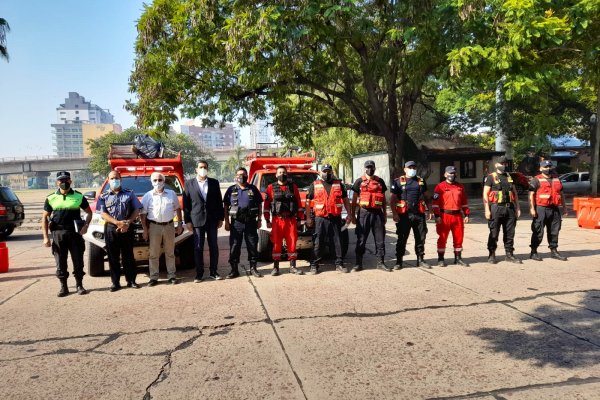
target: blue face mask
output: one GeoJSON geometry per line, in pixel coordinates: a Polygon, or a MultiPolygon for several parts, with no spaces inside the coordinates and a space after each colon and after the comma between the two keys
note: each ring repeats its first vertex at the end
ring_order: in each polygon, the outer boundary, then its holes
{"type": "Polygon", "coordinates": [[[119,189],[121,185],[121,180],[119,179],[111,179],[109,182],[110,188],[113,190],[119,189]]]}
{"type": "Polygon", "coordinates": [[[416,176],[417,174],[417,173],[416,169],[408,169],[408,171],[406,173],[408,177],[412,178],[416,176]]]}

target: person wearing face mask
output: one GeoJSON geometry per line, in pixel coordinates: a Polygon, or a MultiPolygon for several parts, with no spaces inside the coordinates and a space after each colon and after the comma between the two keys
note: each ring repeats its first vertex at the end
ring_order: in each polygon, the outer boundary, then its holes
{"type": "Polygon", "coordinates": [[[267,222],[267,228],[272,228],[271,235],[271,240],[273,244],[273,251],[272,255],[274,262],[274,267],[271,273],[272,277],[279,275],[279,265],[281,258],[281,253],[284,239],[286,243],[288,259],[290,262],[290,272],[299,275],[304,273],[296,267],[297,256],[296,245],[298,237],[298,233],[296,223],[302,216],[300,209],[302,207],[300,195],[297,185],[289,180],[287,174],[287,169],[283,166],[279,166],[276,170],[276,177],[277,181],[267,186],[264,206],[264,217],[267,222]],[[273,217],[271,223],[271,213],[273,217]]]}
{"type": "Polygon", "coordinates": [[[489,252],[488,263],[495,264],[497,260],[495,255],[499,234],[501,227],[504,234],[503,239],[506,257],[506,261],[518,264],[522,264],[521,260],[514,256],[514,239],[516,223],[521,214],[516,188],[510,175],[506,170],[507,161],[506,157],[500,157],[498,161],[494,164],[495,171],[487,176],[484,184],[483,193],[483,202],[485,214],[490,232],[488,239],[488,248],[489,252]]]}
{"type": "Polygon", "coordinates": [[[84,265],[83,256],[85,249],[85,243],[82,237],[86,232],[92,217],[92,212],[86,199],[81,193],[72,189],[70,172],[65,171],[59,171],[56,178],[57,191],[47,196],[44,205],[41,224],[44,247],[51,247],[56,263],[56,275],[62,285],[57,297],[63,297],[69,294],[67,282],[69,274],[67,267],[67,259],[70,251],[73,266],[73,275],[75,276],[77,293],[81,295],[88,293],[82,284],[84,274],[84,265]],[[85,224],[81,221],[80,210],[84,210],[86,214],[85,224]],[[49,228],[52,241],[51,243],[48,233],[49,228]]]}
{"type": "Polygon", "coordinates": [[[182,219],[182,214],[178,198],[174,191],[165,187],[165,177],[162,173],[154,172],[150,177],[153,189],[144,194],[141,201],[143,208],[141,212],[141,218],[143,229],[143,237],[145,241],[149,241],[149,279],[148,286],[153,286],[158,283],[159,273],[159,260],[161,252],[161,244],[164,251],[169,284],[177,284],[174,245],[175,237],[183,232],[182,219]],[[176,216],[177,227],[173,222],[176,216]]]}
{"type": "Polygon", "coordinates": [[[215,280],[222,280],[218,272],[218,230],[223,224],[224,217],[222,196],[219,181],[213,178],[208,177],[208,162],[204,160],[198,162],[196,171],[197,177],[186,181],[183,198],[184,210],[184,219],[189,230],[194,232],[194,254],[196,273],[194,282],[198,283],[203,280],[204,270],[204,263],[203,254],[205,238],[208,242],[209,252],[209,278],[215,280]]]}
{"type": "Polygon", "coordinates": [[[541,174],[534,177],[530,182],[529,197],[530,212],[533,218],[531,227],[532,231],[531,242],[530,246],[531,250],[530,259],[537,261],[543,261],[537,252],[537,248],[541,244],[544,234],[544,229],[548,229],[548,241],[551,252],[551,258],[567,262],[567,258],[561,255],[557,250],[558,244],[558,238],[562,220],[561,213],[558,206],[562,206],[562,214],[567,215],[566,204],[562,184],[553,170],[553,163],[549,160],[543,160],[540,165],[541,174]]]}
{"type": "Polygon", "coordinates": [[[352,189],[354,191],[351,206],[351,218],[356,224],[356,233],[357,239],[355,252],[356,256],[355,265],[352,270],[353,272],[361,271],[363,267],[363,256],[365,252],[366,242],[370,233],[372,231],[375,243],[377,262],[376,268],[389,272],[393,271],[384,264],[385,248],[385,226],[387,219],[386,211],[387,207],[385,195],[387,188],[383,179],[375,175],[375,162],[372,160],[367,160],[364,164],[365,174],[354,182],[352,189]]]}
{"type": "Polygon", "coordinates": [[[226,278],[230,280],[239,276],[239,265],[242,241],[245,239],[248,256],[249,266],[250,273],[255,277],[259,278],[263,276],[257,269],[258,249],[258,230],[261,226],[261,220],[260,209],[263,201],[261,193],[256,186],[248,183],[248,173],[246,168],[241,167],[237,169],[235,179],[237,183],[229,187],[225,193],[223,202],[224,206],[225,230],[230,232],[229,242],[230,248],[229,263],[231,267],[231,271],[226,278]]]}
{"type": "Polygon", "coordinates": [[[417,256],[417,267],[432,268],[424,259],[426,235],[428,231],[426,222],[430,198],[425,180],[417,175],[417,164],[413,161],[406,161],[404,168],[405,175],[401,176],[393,181],[391,187],[391,196],[392,212],[393,218],[396,224],[398,239],[396,246],[396,264],[394,268],[397,270],[403,269],[403,259],[406,249],[406,244],[412,228],[415,241],[415,252],[417,256]]]}
{"type": "Polygon", "coordinates": [[[336,269],[340,272],[345,273],[350,272],[343,266],[341,235],[341,229],[343,225],[341,216],[342,210],[342,206],[346,208],[347,215],[345,223],[348,224],[351,220],[350,206],[345,189],[340,179],[334,179],[332,167],[330,164],[324,164],[321,169],[321,179],[313,182],[309,188],[306,201],[307,219],[307,227],[315,226],[313,237],[313,255],[309,273],[313,275],[319,273],[319,263],[321,260],[321,249],[324,244],[327,245],[332,238],[335,248],[335,263],[336,269]],[[309,206],[312,199],[313,207],[309,206]],[[313,221],[313,212],[315,216],[313,221]]]}
{"type": "Polygon", "coordinates": [[[446,179],[435,187],[432,202],[432,211],[435,216],[436,230],[438,234],[437,248],[438,256],[438,266],[444,267],[447,266],[444,260],[445,249],[449,233],[452,232],[454,252],[454,264],[470,267],[462,258],[462,246],[464,234],[464,224],[469,222],[470,210],[468,206],[468,201],[464,186],[456,181],[456,168],[453,166],[446,166],[444,176],[446,179]]]}
{"type": "Polygon", "coordinates": [[[118,171],[112,170],[108,176],[109,189],[100,195],[96,207],[102,218],[105,222],[104,231],[112,284],[109,291],[114,292],[121,289],[120,280],[122,269],[126,279],[128,287],[136,289],[140,286],[136,283],[136,269],[133,249],[135,230],[133,225],[143,207],[133,191],[122,187],[121,177],[118,171]]]}

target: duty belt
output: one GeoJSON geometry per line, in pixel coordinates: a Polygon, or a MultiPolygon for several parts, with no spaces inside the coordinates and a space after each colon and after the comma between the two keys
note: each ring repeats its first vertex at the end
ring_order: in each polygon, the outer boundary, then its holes
{"type": "Polygon", "coordinates": [[[165,222],[159,222],[152,220],[148,219],[148,222],[154,224],[163,226],[168,225],[173,223],[173,220],[172,220],[165,222]]]}
{"type": "Polygon", "coordinates": [[[461,214],[461,210],[451,210],[441,209],[440,211],[446,214],[454,215],[461,214]]]}
{"type": "Polygon", "coordinates": [[[509,203],[494,203],[498,206],[505,207],[513,207],[513,203],[511,202],[507,202],[509,203]]]}

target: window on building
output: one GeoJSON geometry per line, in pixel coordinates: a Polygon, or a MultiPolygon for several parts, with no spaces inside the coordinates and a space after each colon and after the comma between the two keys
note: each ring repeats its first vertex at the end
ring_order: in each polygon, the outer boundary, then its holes
{"type": "Polygon", "coordinates": [[[463,160],[462,162],[461,160],[460,171],[460,177],[463,178],[476,178],[476,161],[472,160],[463,160]]]}

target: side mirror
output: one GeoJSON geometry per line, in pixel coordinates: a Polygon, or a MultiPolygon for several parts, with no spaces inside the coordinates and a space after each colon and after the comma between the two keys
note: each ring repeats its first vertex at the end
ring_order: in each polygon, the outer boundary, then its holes
{"type": "Polygon", "coordinates": [[[90,192],[86,192],[82,195],[88,200],[95,200],[96,196],[96,192],[94,191],[88,191],[90,192]]]}

